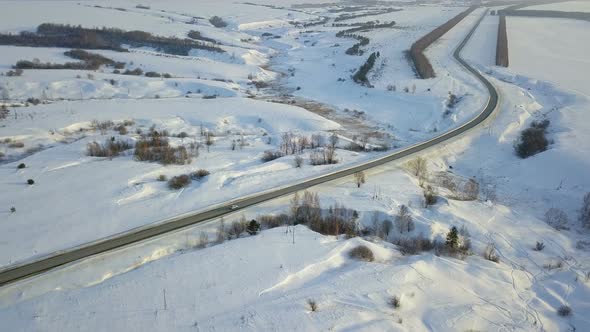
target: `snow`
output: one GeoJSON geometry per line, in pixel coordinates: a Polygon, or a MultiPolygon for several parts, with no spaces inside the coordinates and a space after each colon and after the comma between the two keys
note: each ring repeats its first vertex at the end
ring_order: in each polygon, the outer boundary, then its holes
{"type": "MultiPolygon", "coordinates": [[[[589,90],[582,74],[590,71],[587,45],[579,41],[588,29],[585,21],[508,17],[510,68],[494,67],[497,16],[486,16],[462,55],[491,80],[501,93],[500,110],[483,127],[425,152],[431,176],[426,182],[435,185],[439,174],[474,180],[497,193],[495,198],[466,201],[451,200],[441,187],[438,203],[425,209],[422,187],[402,166],[407,159],[366,171],[367,182],[358,189],[352,178],[344,178],[310,189],[319,194],[324,210],[336,203],[359,211],[359,225],[373,228],[373,221],[394,220],[402,204],[408,206],[416,225],[415,230],[402,234],[396,227],[384,241],[372,236],[349,239],[318,234],[303,226],[281,227],[200,249],[196,245],[202,231],[214,240],[218,219],[68,265],[0,289],[0,320],[8,330],[103,330],[107,320],[110,330],[243,330],[492,331],[589,331],[588,233],[576,221],[583,196],[590,188],[589,90]],[[389,240],[419,235],[443,241],[451,225],[470,232],[473,255],[460,259],[428,252],[406,257],[389,240]],[[549,119],[549,150],[523,160],[515,156],[513,145],[520,132],[534,120],[549,119]],[[551,207],[562,209],[569,218],[568,229],[557,231],[543,221],[544,212],[551,207]],[[349,250],[363,243],[375,253],[376,262],[360,262],[349,258],[349,250]],[[499,253],[499,264],[484,259],[481,253],[492,242],[499,253]],[[574,315],[560,318],[555,311],[564,304],[571,307],[574,315]],[[395,295],[401,298],[401,308],[393,309],[387,302],[395,295]],[[306,301],[317,300],[318,312],[310,312],[306,301]],[[532,250],[538,240],[547,246],[541,251],[532,250]],[[544,266],[558,262],[563,266],[549,269],[544,266]]],[[[337,149],[340,165],[294,168],[292,155],[266,163],[259,162],[264,150],[276,148],[284,131],[304,134],[338,132],[344,141],[352,138],[357,124],[394,135],[399,146],[419,141],[472,118],[488,96],[482,86],[453,60],[451,53],[484,11],[479,8],[426,51],[438,76],[432,80],[415,80],[402,53],[412,41],[465,8],[434,5],[403,5],[403,11],[377,16],[383,22],[395,19],[400,27],[366,32],[371,39],[362,58],[343,54],[354,41],[334,37],[339,28],[318,26],[303,30],[287,24],[289,13],[304,21],[327,12],[317,7],[306,13],[219,1],[187,2],[149,1],[152,10],[141,10],[118,0],[107,5],[128,8],[129,12],[92,8],[68,2],[38,2],[47,18],[75,23],[85,13],[104,11],[125,17],[123,25],[169,35],[183,34],[193,27],[184,23],[192,10],[202,16],[218,14],[231,21],[228,29],[211,28],[204,19],[197,27],[237,54],[233,59],[200,54],[196,57],[164,58],[147,49],[126,54],[97,51],[120,61],[133,61],[147,70],[170,72],[178,77],[168,80],[117,76],[104,69],[91,80],[84,72],[27,70],[21,78],[0,78],[20,100],[48,86],[47,99],[77,99],[19,108],[1,123],[0,140],[23,141],[25,148],[0,147],[12,161],[0,165],[0,206],[16,206],[17,211],[0,221],[0,265],[11,264],[186,212],[206,208],[233,198],[290,183],[376,156],[337,149]],[[134,121],[127,139],[138,139],[135,130],[154,126],[172,133],[187,132],[190,140],[199,140],[201,127],[216,134],[216,143],[188,165],[174,166],[135,162],[129,153],[111,160],[84,156],[86,143],[120,136],[112,130],[104,134],[88,129],[94,120],[134,121]],[[280,76],[273,71],[285,72],[275,93],[323,102],[336,110],[327,113],[247,98],[249,94],[265,95],[247,84],[249,73],[267,81],[280,76]],[[212,175],[180,191],[172,191],[156,178],[161,174],[172,176],[202,168],[208,169],[212,175]],[[372,90],[350,82],[349,76],[374,50],[383,54],[371,76],[372,90]],[[449,90],[462,99],[448,117],[443,116],[449,90]],[[343,108],[365,111],[367,118],[351,124],[343,108]],[[230,142],[243,136],[249,145],[231,152],[230,142]],[[278,40],[261,37],[264,31],[282,36],[278,40]],[[40,151],[27,155],[24,150],[44,144],[40,151]],[[121,80],[117,86],[108,87],[105,78],[121,80]],[[416,94],[401,91],[416,84],[416,94]],[[397,84],[397,91],[386,91],[389,84],[397,84]],[[36,180],[33,186],[24,185],[28,177],[36,180]],[[200,98],[216,92],[217,99],[200,98]],[[26,169],[15,168],[22,161],[26,169]]],[[[22,57],[61,62],[63,50],[2,47],[2,71],[22,57]]],[[[291,197],[282,197],[225,217],[226,225],[235,220],[288,212],[291,197]]],[[[14,31],[41,23],[32,18],[10,19],[0,26],[1,31],[14,31]]],[[[23,7],[17,2],[6,2],[11,12],[23,7]]],[[[184,143],[180,138],[170,138],[173,145],[184,143]]],[[[277,2],[285,6],[305,0],[277,2]]]]}
{"type": "Polygon", "coordinates": [[[530,10],[553,10],[560,11],[583,12],[590,12],[590,4],[586,1],[562,1],[564,2],[550,3],[551,4],[537,5],[524,8],[530,10]]]}
{"type": "Polygon", "coordinates": [[[581,41],[577,32],[590,30],[590,22],[565,19],[542,19],[515,17],[508,17],[507,22],[507,30],[509,38],[509,46],[510,66],[516,73],[553,83],[565,89],[575,91],[588,97],[590,96],[590,85],[586,76],[587,70],[590,66],[590,61],[587,56],[590,51],[590,44],[581,41]],[[519,42],[526,39],[527,43],[519,42]]]}

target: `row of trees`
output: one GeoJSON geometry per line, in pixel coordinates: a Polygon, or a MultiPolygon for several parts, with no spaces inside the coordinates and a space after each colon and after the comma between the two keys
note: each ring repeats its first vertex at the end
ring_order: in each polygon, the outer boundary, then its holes
{"type": "MultiPolygon", "coordinates": [[[[325,137],[320,134],[313,134],[310,138],[304,135],[298,135],[291,132],[285,132],[281,137],[281,142],[279,145],[279,150],[268,150],[264,152],[262,160],[266,162],[288,155],[300,154],[306,149],[310,148],[315,150],[310,154],[310,163],[313,165],[317,165],[334,164],[338,162],[336,155],[336,149],[339,139],[335,133],[329,136],[327,143],[325,137]]],[[[300,167],[302,163],[302,158],[296,158],[296,166],[300,167]]]]}
{"type": "Polygon", "coordinates": [[[389,8],[383,8],[385,9],[381,9],[370,11],[368,11],[364,13],[358,14],[344,14],[339,16],[334,19],[334,22],[339,22],[341,21],[354,19],[363,17],[380,15],[398,11],[401,11],[401,9],[389,8]]]}
{"type": "Polygon", "coordinates": [[[217,46],[201,43],[191,39],[183,39],[172,37],[155,36],[147,32],[141,31],[126,31],[114,28],[83,28],[79,26],[45,23],[39,25],[36,32],[22,32],[19,34],[0,34],[0,45],[32,46],[33,47],[58,47],[92,49],[108,49],[118,51],[127,51],[122,45],[129,45],[132,47],[151,47],[161,52],[177,55],[187,55],[191,49],[202,49],[214,52],[224,53],[225,51],[217,46]]]}
{"type": "Polygon", "coordinates": [[[380,53],[378,52],[373,52],[368,58],[366,62],[358,69],[352,77],[352,78],[355,82],[366,86],[371,87],[371,85],[368,79],[367,75],[369,71],[373,68],[377,59],[380,55],[380,53]]]}
{"type": "Polygon", "coordinates": [[[457,24],[465,17],[478,7],[473,6],[453,18],[435,29],[412,44],[409,53],[409,55],[420,78],[425,79],[435,77],[435,73],[433,68],[426,56],[424,55],[423,51],[447,32],[457,24]]]}
{"type": "Polygon", "coordinates": [[[506,16],[501,15],[499,19],[498,33],[497,38],[496,63],[497,66],[508,67],[509,63],[508,52],[508,43],[506,25],[506,16]]]}
{"type": "Polygon", "coordinates": [[[375,22],[369,22],[362,24],[350,29],[339,31],[336,35],[336,37],[343,38],[353,38],[359,41],[351,47],[344,52],[349,55],[363,55],[364,51],[360,48],[367,45],[370,43],[370,39],[366,37],[356,34],[356,32],[366,32],[374,29],[383,28],[389,28],[395,26],[395,21],[391,21],[393,22],[380,24],[375,22]]]}

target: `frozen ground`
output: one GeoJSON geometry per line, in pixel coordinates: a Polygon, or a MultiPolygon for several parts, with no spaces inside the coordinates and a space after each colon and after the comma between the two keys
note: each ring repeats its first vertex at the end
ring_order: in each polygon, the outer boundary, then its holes
{"type": "MultiPolygon", "coordinates": [[[[189,15],[196,9],[181,1],[162,8],[162,2],[148,3],[151,9],[140,9],[125,3],[110,3],[95,7],[83,2],[30,2],[33,13],[23,14],[25,3],[9,1],[3,5],[6,10],[0,27],[3,32],[31,31],[42,22],[77,24],[93,28],[114,21],[105,17],[126,17],[117,28],[144,30],[158,35],[184,37],[188,31],[195,29],[219,41],[226,54],[191,52],[191,56],[174,56],[147,49],[133,49],[128,53],[100,50],[92,51],[126,64],[125,69],[139,68],[172,75],[168,79],[121,75],[106,67],[94,72],[75,70],[25,70],[21,77],[0,76],[1,92],[13,103],[21,104],[28,98],[38,98],[47,104],[13,109],[0,132],[3,176],[1,202],[11,223],[0,223],[0,228],[9,236],[0,242],[0,265],[6,265],[90,241],[186,212],[235,198],[369,158],[375,155],[337,149],[338,165],[314,167],[309,165],[309,151],[303,154],[305,167],[295,169],[293,155],[267,163],[260,162],[263,151],[278,148],[282,134],[290,131],[306,135],[336,131],[341,135],[340,149],[358,134],[359,127],[371,134],[370,144],[386,143],[395,148],[425,139],[468,120],[480,107],[486,98],[482,88],[452,60],[450,54],[480,14],[480,9],[429,50],[439,76],[438,80],[422,81],[415,78],[403,53],[414,40],[461,11],[465,7],[401,6],[402,11],[342,21],[347,24],[378,19],[383,22],[396,21],[396,27],[364,33],[371,39],[364,56],[345,55],[344,50],[352,45],[352,40],[334,36],[341,28],[317,26],[312,29],[295,26],[289,21],[301,23],[325,15],[334,18],[340,15],[319,7],[302,10],[280,9],[241,4],[226,10],[211,2],[199,3],[198,14],[189,15]],[[203,146],[191,164],[181,167],[135,162],[131,153],[109,160],[85,157],[86,144],[94,141],[103,142],[113,136],[133,141],[138,139],[137,128],[145,132],[153,125],[172,134],[188,133],[187,139],[172,138],[172,144],[202,143],[201,122],[205,130],[215,133],[217,139],[209,154],[203,146]],[[338,116],[317,115],[298,108],[251,100],[245,96],[272,96],[291,90],[295,96],[323,103],[334,109],[338,116]],[[160,174],[170,177],[202,168],[213,173],[206,181],[180,192],[169,191],[164,183],[156,180],[160,174]],[[350,76],[373,50],[382,52],[380,63],[371,73],[372,89],[353,83],[350,76]],[[103,133],[89,129],[92,120],[121,122],[128,119],[135,122],[122,138],[113,130],[103,133]],[[231,24],[225,29],[213,28],[204,15],[222,15],[231,24]],[[446,112],[448,92],[456,93],[461,100],[452,111],[446,112]],[[239,141],[243,134],[247,145],[238,151],[231,151],[232,141],[239,141]],[[251,84],[255,82],[273,82],[270,91],[259,90],[251,84]],[[295,75],[272,81],[293,68],[295,75]],[[397,91],[386,91],[390,84],[397,84],[397,91]],[[27,169],[15,170],[19,163],[26,163],[27,169]],[[35,180],[35,186],[25,186],[27,179],[35,180]],[[278,35],[282,38],[270,38],[263,33],[278,35]],[[49,192],[62,193],[51,199],[49,192]],[[338,77],[346,77],[346,82],[337,82],[338,77]],[[18,213],[7,213],[14,206],[18,213]]],[[[6,72],[20,59],[59,63],[73,61],[62,53],[68,49],[1,46],[0,70],[6,72]]]]}
{"type": "Polygon", "coordinates": [[[583,12],[590,12],[590,3],[586,1],[566,1],[564,2],[559,2],[550,4],[540,5],[527,7],[524,9],[531,10],[555,10],[560,11],[583,12]]]}
{"type": "MultiPolygon", "coordinates": [[[[367,183],[358,189],[350,177],[316,188],[324,208],[336,202],[358,211],[360,224],[368,228],[376,221],[392,220],[402,204],[408,205],[417,227],[410,234],[394,229],[388,238],[420,235],[443,240],[450,226],[465,227],[470,233],[473,254],[463,260],[426,253],[406,257],[392,244],[373,237],[348,239],[319,235],[302,226],[275,229],[199,250],[194,247],[202,230],[214,238],[217,221],[88,260],[0,289],[0,319],[9,330],[48,331],[102,330],[108,320],[110,330],[242,330],[541,331],[585,331],[590,329],[588,272],[590,268],[587,233],[576,220],[583,196],[590,188],[587,170],[590,166],[589,103],[585,86],[571,69],[589,73],[585,44],[568,42],[569,37],[555,33],[549,19],[514,26],[528,19],[508,17],[510,69],[493,67],[497,17],[486,17],[463,55],[489,76],[501,93],[501,111],[483,128],[425,153],[433,182],[441,171],[475,179],[497,197],[467,202],[441,197],[436,205],[424,209],[422,192],[417,180],[393,163],[367,172],[367,183]],[[524,160],[515,156],[513,144],[522,129],[540,119],[549,118],[550,150],[524,160]],[[542,220],[544,212],[551,207],[562,209],[569,218],[568,230],[556,231],[542,220]],[[360,243],[369,246],[377,256],[374,263],[359,262],[348,258],[349,250],[360,243]],[[487,262],[481,254],[490,242],[498,249],[499,263],[487,262]],[[574,314],[560,318],[555,311],[566,304],[574,314]],[[387,302],[395,295],[401,298],[401,306],[394,310],[387,302]],[[311,312],[306,303],[309,298],[318,301],[318,312],[311,312]],[[558,65],[550,57],[551,52],[566,52],[558,65]],[[532,250],[538,240],[546,245],[542,251],[532,250]],[[554,65],[564,69],[547,75],[554,65]]],[[[6,260],[60,244],[45,233],[71,241],[123,227],[109,215],[120,213],[125,222],[146,222],[140,217],[169,213],[262,187],[311,173],[311,165],[297,171],[288,157],[263,165],[256,158],[265,148],[263,131],[273,138],[292,128],[308,133],[339,129],[339,124],[301,109],[239,98],[243,92],[239,87],[236,96],[211,100],[179,98],[155,100],[73,101],[20,109],[22,116],[0,129],[0,134],[24,140],[27,147],[41,142],[53,147],[23,159],[31,168],[15,171],[16,162],[2,165],[0,171],[4,180],[1,202],[7,205],[12,196],[26,206],[3,222],[6,260]],[[86,141],[102,135],[90,132],[78,142],[63,134],[83,128],[94,118],[118,120],[136,119],[134,128],[156,126],[195,135],[204,126],[221,134],[209,153],[202,149],[192,165],[170,167],[134,162],[129,155],[106,161],[82,156],[86,141]],[[203,167],[213,170],[210,178],[179,193],[163,190],[154,177],[203,167]],[[250,145],[242,151],[228,151],[231,136],[244,132],[250,145]],[[47,213],[63,215],[64,227],[49,223],[47,213]],[[73,208],[70,201],[96,200],[97,206],[73,208]],[[55,192],[72,195],[58,205],[65,208],[56,212],[55,192]],[[28,188],[21,183],[32,173],[40,183],[28,188]],[[93,211],[98,218],[89,218],[84,209],[93,211]],[[78,214],[69,219],[70,210],[78,214]]],[[[480,88],[448,55],[481,13],[479,9],[427,51],[440,78],[423,82],[414,81],[406,68],[374,79],[375,90],[342,83],[344,104],[366,91],[371,96],[390,93],[393,115],[366,107],[368,120],[408,141],[426,136],[431,123],[451,125],[471,117],[472,107],[485,98],[480,88]],[[424,109],[444,111],[444,101],[449,89],[466,97],[454,115],[444,123],[434,114],[420,133],[405,134],[411,121],[402,122],[394,108],[405,103],[412,116],[422,115],[424,109]],[[415,94],[386,91],[389,74],[407,86],[418,85],[415,94]],[[392,129],[383,124],[392,119],[405,125],[392,129]],[[429,97],[423,88],[440,84],[429,97]]],[[[258,45],[277,52],[276,66],[285,61],[297,67],[295,76],[283,79],[286,87],[303,87],[294,94],[327,102],[335,99],[329,81],[345,71],[337,68],[332,74],[316,75],[310,82],[297,74],[304,69],[312,76],[322,53],[312,48],[337,42],[347,47],[342,39],[328,40],[322,31],[315,37],[316,46],[303,47],[292,35],[258,45]]],[[[246,218],[289,211],[289,196],[243,211],[246,218]]],[[[242,33],[262,34],[261,26],[241,18],[242,33]]],[[[588,30],[582,25],[566,25],[564,33],[580,37],[588,30]]],[[[371,157],[339,151],[345,162],[371,157]]],[[[392,50],[389,65],[402,67],[398,53],[392,50]]],[[[241,217],[242,212],[227,217],[226,224],[241,217]]],[[[397,13],[398,19],[422,17],[397,13]]],[[[423,15],[436,16],[427,5],[423,15]]],[[[342,63],[354,62],[341,54],[342,63]]]]}
{"type": "Polygon", "coordinates": [[[509,39],[510,66],[516,73],[553,83],[553,84],[566,90],[572,90],[583,95],[590,96],[590,87],[585,69],[590,67],[590,61],[587,55],[590,51],[590,43],[580,42],[579,31],[588,31],[590,27],[590,22],[566,19],[541,19],[518,17],[508,17],[507,22],[507,28],[509,39]]]}

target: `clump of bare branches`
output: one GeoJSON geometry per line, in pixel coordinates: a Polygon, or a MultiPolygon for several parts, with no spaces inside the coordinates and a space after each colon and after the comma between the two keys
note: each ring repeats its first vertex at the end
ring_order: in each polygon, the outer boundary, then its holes
{"type": "Polygon", "coordinates": [[[351,258],[353,258],[359,260],[370,262],[374,261],[374,255],[372,251],[368,247],[363,245],[359,245],[351,250],[349,254],[351,258]]]}
{"type": "Polygon", "coordinates": [[[131,143],[125,140],[116,140],[114,138],[107,140],[103,145],[95,141],[87,144],[87,155],[95,157],[107,157],[111,158],[119,155],[123,151],[131,149],[132,147],[131,143]]]}

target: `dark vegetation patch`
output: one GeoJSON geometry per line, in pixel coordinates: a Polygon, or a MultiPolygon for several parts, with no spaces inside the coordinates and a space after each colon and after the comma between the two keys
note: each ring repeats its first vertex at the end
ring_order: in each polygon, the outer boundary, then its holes
{"type": "Polygon", "coordinates": [[[429,61],[424,54],[423,51],[457,24],[465,17],[478,7],[473,6],[464,11],[424,36],[412,44],[409,52],[409,56],[413,63],[419,77],[423,79],[432,78],[436,76],[433,68],[429,61]]]}
{"type": "Polygon", "coordinates": [[[132,144],[125,140],[115,140],[113,136],[113,139],[108,139],[105,143],[101,144],[95,141],[87,144],[87,155],[95,157],[107,157],[111,158],[120,155],[120,153],[133,147],[132,144]]]}
{"type": "Polygon", "coordinates": [[[546,131],[550,123],[548,119],[540,122],[535,121],[531,123],[530,127],[521,132],[521,134],[515,145],[515,150],[517,155],[522,158],[527,158],[541,152],[547,150],[549,143],[548,139],[546,137],[546,131]]]}
{"type": "Polygon", "coordinates": [[[67,62],[63,64],[43,63],[37,60],[30,61],[26,60],[19,60],[13,68],[20,69],[61,69],[84,70],[97,70],[103,65],[111,66],[115,68],[120,69],[125,66],[125,62],[116,62],[99,54],[89,52],[79,49],[75,49],[73,50],[64,52],[65,55],[74,59],[81,60],[80,62],[67,62]]]}
{"type": "Polygon", "coordinates": [[[366,86],[371,87],[371,85],[368,79],[367,75],[369,71],[373,68],[376,60],[380,55],[380,53],[378,52],[373,52],[368,58],[366,62],[358,69],[352,77],[352,78],[355,82],[366,86]]]}
{"type": "Polygon", "coordinates": [[[129,51],[122,47],[123,43],[132,47],[150,47],[164,53],[187,56],[191,49],[200,49],[222,53],[226,51],[218,47],[204,44],[190,39],[156,36],[143,31],[129,31],[113,28],[84,28],[77,26],[58,24],[44,23],[39,25],[36,32],[22,32],[18,34],[0,34],[0,45],[28,46],[33,47],[57,47],[91,49],[105,49],[123,52],[129,51]]]}
{"type": "Polygon", "coordinates": [[[508,50],[508,43],[506,27],[506,18],[503,14],[499,19],[499,22],[497,38],[496,63],[497,66],[508,67],[509,63],[508,50]]]}
{"type": "Polygon", "coordinates": [[[401,9],[389,8],[385,8],[383,9],[376,10],[365,12],[367,13],[355,14],[344,14],[339,16],[334,19],[335,22],[354,19],[362,17],[372,16],[385,14],[398,11],[401,11],[401,9]]]}
{"type": "Polygon", "coordinates": [[[381,24],[373,22],[368,22],[350,29],[344,30],[337,33],[335,37],[344,38],[353,38],[360,41],[345,51],[346,54],[351,55],[363,55],[364,51],[360,48],[367,45],[370,43],[370,39],[366,37],[356,34],[358,32],[367,32],[375,29],[384,28],[392,28],[395,24],[395,20],[389,23],[385,23],[381,24]]]}
{"type": "Polygon", "coordinates": [[[202,36],[202,35],[199,31],[193,30],[192,30],[188,32],[188,37],[193,39],[202,41],[209,42],[215,44],[220,44],[220,42],[219,42],[214,39],[202,36]]]}
{"type": "Polygon", "coordinates": [[[214,16],[210,18],[209,21],[214,27],[221,28],[227,27],[228,24],[222,18],[218,16],[214,16]]]}

